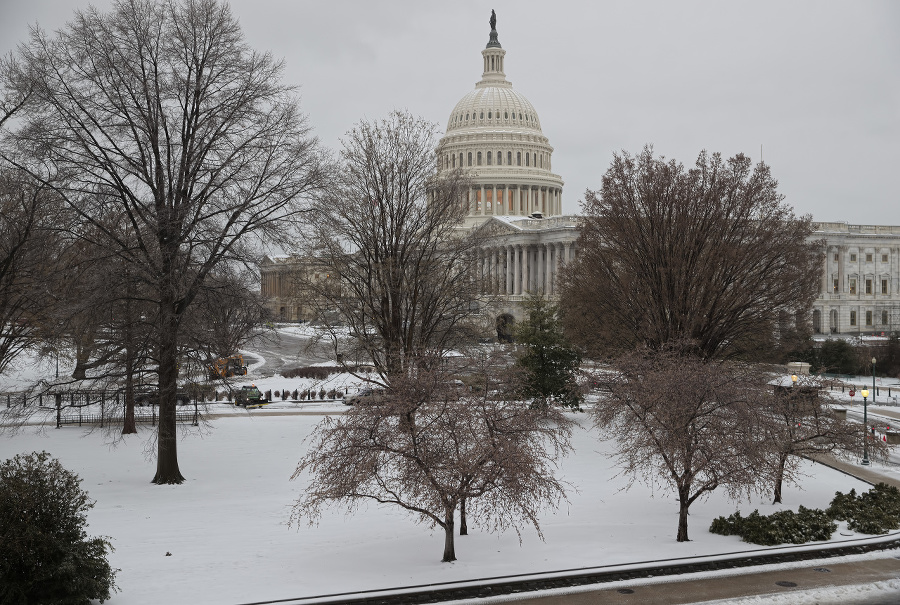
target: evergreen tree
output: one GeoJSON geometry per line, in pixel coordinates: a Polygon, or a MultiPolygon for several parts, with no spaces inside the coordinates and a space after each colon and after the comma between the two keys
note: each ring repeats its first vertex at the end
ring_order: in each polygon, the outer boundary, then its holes
{"type": "Polygon", "coordinates": [[[533,295],[525,301],[527,319],[516,329],[516,342],[524,348],[524,352],[517,360],[517,364],[524,369],[524,395],[534,399],[536,405],[546,406],[555,403],[577,409],[583,398],[576,381],[576,373],[580,367],[581,355],[566,339],[560,323],[558,306],[538,295],[533,295]]]}
{"type": "Polygon", "coordinates": [[[116,572],[107,562],[107,554],[113,548],[105,537],[87,537],[87,513],[94,504],[80,486],[81,478],[66,469],[46,452],[27,454],[21,454],[0,464],[0,602],[4,605],[35,603],[58,605],[89,605],[92,600],[106,601],[117,588],[114,581],[116,572]]]}

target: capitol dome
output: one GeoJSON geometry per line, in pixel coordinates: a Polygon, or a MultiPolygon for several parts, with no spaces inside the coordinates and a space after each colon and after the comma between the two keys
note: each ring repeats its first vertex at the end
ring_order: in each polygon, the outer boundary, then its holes
{"type": "Polygon", "coordinates": [[[536,110],[524,95],[513,89],[504,72],[505,52],[499,42],[493,18],[489,42],[482,52],[483,64],[482,79],[455,106],[448,119],[445,136],[439,142],[437,152],[439,171],[460,168],[466,170],[473,183],[467,202],[469,206],[467,224],[477,224],[492,216],[553,216],[561,214],[561,195],[563,180],[551,171],[552,146],[543,134],[536,110]]]}

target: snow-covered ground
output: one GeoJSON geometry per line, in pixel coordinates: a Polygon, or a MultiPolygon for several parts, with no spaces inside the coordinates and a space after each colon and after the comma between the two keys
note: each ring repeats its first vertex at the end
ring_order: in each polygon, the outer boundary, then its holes
{"type": "MultiPolygon", "coordinates": [[[[677,504],[670,493],[637,486],[626,492],[607,454],[610,444],[599,443],[584,416],[574,440],[576,453],[564,462],[560,474],[577,486],[569,504],[540,518],[546,539],[543,543],[532,531],[524,530],[521,546],[514,532],[491,536],[471,527],[471,535],[457,539],[457,563],[441,564],[442,532],[417,524],[399,509],[371,506],[349,518],[338,508],[316,527],[288,527],[291,505],[305,484],[288,480],[306,447],[304,441],[323,414],[340,413],[346,409],[340,401],[277,401],[252,412],[222,402],[206,406],[214,418],[210,426],[182,429],[187,432],[179,443],[181,468],[188,480],[181,486],[152,486],[155,462],[147,454],[152,432],[149,428],[112,446],[111,435],[72,427],[60,429],[30,427],[14,437],[0,436],[0,459],[35,450],[47,449],[84,479],[83,486],[98,503],[89,515],[91,533],[111,536],[116,549],[110,562],[121,570],[117,581],[122,590],[110,601],[114,605],[250,602],[607,565],[638,564],[642,561],[700,556],[758,549],[733,537],[714,536],[706,531],[712,519],[739,509],[746,514],[757,508],[765,515],[783,507],[769,505],[767,500],[734,503],[717,494],[692,506],[690,522],[691,543],[676,543],[677,504]]],[[[341,373],[322,380],[261,376],[267,359],[247,350],[250,375],[229,380],[233,387],[252,383],[263,391],[321,390],[354,391],[363,384],[360,378],[341,373]]],[[[788,487],[785,493],[785,507],[826,507],[836,490],[867,489],[867,485],[843,474],[810,463],[802,488],[788,487]]],[[[29,358],[0,377],[0,391],[20,389],[55,375],[56,360],[29,358]]],[[[309,326],[279,326],[279,331],[309,337],[309,326]]],[[[857,539],[842,525],[836,540],[857,539]]],[[[837,395],[838,403],[850,403],[849,395],[837,395]]],[[[61,359],[60,375],[71,371],[61,359]]]]}
{"type": "MultiPolygon", "coordinates": [[[[735,504],[718,494],[692,505],[690,523],[691,543],[676,543],[677,506],[670,493],[637,486],[626,492],[607,455],[607,443],[598,442],[584,419],[573,440],[577,452],[563,463],[561,475],[578,486],[569,505],[541,516],[546,542],[527,529],[520,545],[514,531],[495,536],[471,527],[471,535],[457,539],[457,563],[441,564],[442,533],[414,523],[412,517],[392,508],[371,506],[349,517],[340,508],[325,516],[318,527],[288,527],[291,505],[305,485],[288,480],[305,448],[304,439],[321,418],[314,415],[269,416],[240,414],[214,420],[211,431],[185,436],[179,443],[179,458],[186,482],[179,486],[151,485],[155,462],[144,453],[149,431],[130,437],[112,448],[100,431],[88,432],[73,426],[0,438],[0,459],[31,450],[48,450],[84,479],[83,486],[98,503],[89,515],[90,533],[110,536],[116,549],[110,562],[121,571],[117,580],[122,591],[111,600],[112,605],[238,603],[402,586],[751,550],[759,547],[707,532],[712,518],[739,510],[769,513],[778,508],[760,500],[735,504]]],[[[785,492],[785,506],[826,507],[836,490],[868,489],[862,482],[824,467],[809,465],[802,489],[791,487],[785,492]]],[[[838,533],[836,539],[856,538],[838,533]]]]}

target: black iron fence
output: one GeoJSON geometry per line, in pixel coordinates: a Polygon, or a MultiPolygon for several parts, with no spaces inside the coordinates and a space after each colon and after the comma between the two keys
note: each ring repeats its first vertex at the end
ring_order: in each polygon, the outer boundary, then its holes
{"type": "MultiPolygon", "coordinates": [[[[73,390],[56,392],[12,392],[0,393],[0,402],[5,402],[7,408],[19,407],[24,408],[33,407],[46,410],[56,409],[56,428],[66,425],[97,425],[101,427],[123,423],[126,413],[125,399],[123,390],[73,390]]],[[[134,416],[135,423],[149,423],[155,426],[159,416],[156,402],[152,401],[148,406],[135,405],[134,416]]],[[[176,422],[190,423],[196,426],[202,418],[202,414],[195,399],[191,399],[192,408],[176,410],[176,422]]]]}

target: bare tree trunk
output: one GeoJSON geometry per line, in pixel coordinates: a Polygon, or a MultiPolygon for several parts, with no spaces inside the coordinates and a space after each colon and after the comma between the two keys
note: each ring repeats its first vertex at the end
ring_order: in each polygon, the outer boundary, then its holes
{"type": "Polygon", "coordinates": [[[460,535],[467,535],[466,507],[466,497],[461,498],[460,519],[460,535]]]}
{"type": "Polygon", "coordinates": [[[676,542],[684,542],[689,541],[688,532],[689,496],[689,489],[679,489],[679,518],[676,542]]]}
{"type": "MultiPolygon", "coordinates": [[[[131,320],[132,322],[131,309],[130,288],[129,287],[125,304],[124,344],[125,354],[125,372],[126,370],[125,382],[124,399],[125,409],[122,434],[133,434],[137,433],[134,415],[134,372],[135,368],[134,349],[132,338],[131,320]]],[[[130,280],[126,284],[130,286],[130,280]]]]}
{"type": "Polygon", "coordinates": [[[776,473],[774,491],[774,497],[773,504],[778,503],[782,503],[782,486],[787,456],[783,454],[780,458],[779,466],[776,473]]]}
{"type": "Polygon", "coordinates": [[[91,344],[86,345],[82,343],[82,339],[79,335],[75,340],[75,366],[72,373],[72,378],[76,380],[86,380],[86,372],[92,350],[91,344]]]}
{"type": "Polygon", "coordinates": [[[180,484],[185,480],[179,469],[177,455],[176,423],[175,406],[177,383],[177,319],[175,315],[173,302],[170,296],[162,296],[160,307],[161,330],[160,334],[159,373],[159,410],[157,471],[152,483],[161,484],[180,484]]]}
{"type": "Polygon", "coordinates": [[[456,560],[454,542],[454,515],[455,511],[453,509],[445,510],[445,521],[444,525],[445,535],[445,541],[442,562],[451,562],[456,560]]]}
{"type": "Polygon", "coordinates": [[[130,359],[130,348],[127,348],[126,359],[126,377],[124,393],[124,398],[125,410],[122,434],[133,434],[137,433],[134,415],[134,372],[133,363],[130,359]]]}

